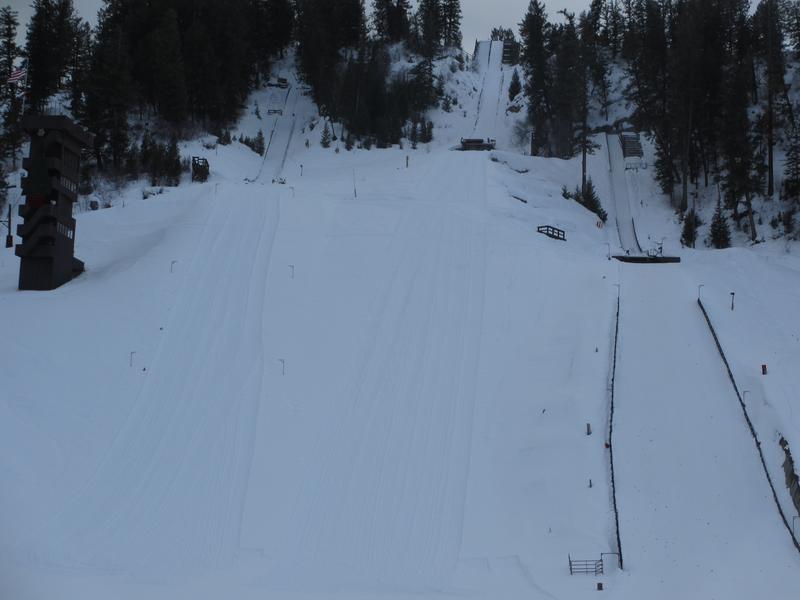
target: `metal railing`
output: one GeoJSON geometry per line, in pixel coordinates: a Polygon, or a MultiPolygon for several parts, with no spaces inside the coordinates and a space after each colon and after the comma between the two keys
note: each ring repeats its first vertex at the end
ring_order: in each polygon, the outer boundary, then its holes
{"type": "Polygon", "coordinates": [[[537,228],[537,232],[557,240],[566,241],[566,236],[564,231],[558,228],[551,226],[541,226],[537,228]]]}
{"type": "Polygon", "coordinates": [[[570,575],[583,574],[596,575],[600,575],[604,574],[603,562],[602,558],[598,560],[577,560],[573,559],[568,555],[570,575]]]}

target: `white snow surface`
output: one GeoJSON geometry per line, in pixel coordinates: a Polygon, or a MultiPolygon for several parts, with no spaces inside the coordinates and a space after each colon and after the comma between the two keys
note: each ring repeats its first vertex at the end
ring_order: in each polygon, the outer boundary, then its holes
{"type": "MultiPolygon", "coordinates": [[[[270,88],[254,95],[262,119],[249,112],[235,133],[273,137],[264,160],[239,143],[205,152],[198,141],[184,145],[184,154],[206,153],[213,173],[207,184],[186,184],[145,200],[133,185],[107,210],[78,214],[77,251],[88,272],[53,293],[17,292],[18,258],[0,250],[0,309],[7,318],[0,374],[0,599],[396,599],[403,598],[596,599],[598,582],[616,599],[797,598],[799,558],[779,517],[736,398],[696,303],[698,286],[747,397],[784,510],[793,515],[780,470],[779,432],[800,452],[798,401],[800,259],[775,245],[719,252],[681,250],[682,265],[633,268],[606,259],[621,244],[611,195],[622,194],[604,146],[588,159],[590,171],[609,215],[609,227],[598,229],[596,217],[560,194],[580,181],[580,162],[524,157],[503,141],[494,153],[450,152],[452,140],[471,135],[476,116],[487,137],[512,140],[509,116],[494,122],[473,97],[438,124],[435,144],[415,150],[340,151],[320,149],[317,112],[294,81],[289,91],[270,88]],[[606,443],[617,285],[621,295],[614,444],[625,571],[608,555],[603,576],[569,575],[567,557],[596,560],[616,547],[606,443]],[[566,230],[566,244],[535,233],[545,223],[566,230]],[[730,291],[738,291],[736,311],[729,311],[730,291]],[[267,117],[267,107],[283,107],[284,115],[267,117]]],[[[640,199],[628,208],[650,245],[678,227],[640,199]]],[[[483,81],[483,98],[507,101],[503,72],[457,72],[450,84],[483,81]]]]}

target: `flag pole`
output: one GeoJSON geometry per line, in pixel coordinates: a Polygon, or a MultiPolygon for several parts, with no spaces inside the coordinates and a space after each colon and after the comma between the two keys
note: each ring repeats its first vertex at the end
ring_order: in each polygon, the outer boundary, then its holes
{"type": "Polygon", "coordinates": [[[23,95],[22,104],[20,118],[24,117],[25,110],[27,90],[28,76],[29,71],[27,62],[26,60],[25,67],[25,79],[23,84],[22,97],[23,95]]]}

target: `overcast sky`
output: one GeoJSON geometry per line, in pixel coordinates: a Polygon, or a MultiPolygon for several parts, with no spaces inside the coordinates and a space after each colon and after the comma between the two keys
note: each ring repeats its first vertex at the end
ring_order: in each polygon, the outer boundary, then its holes
{"type": "MultiPolygon", "coordinates": [[[[529,0],[461,0],[464,16],[462,27],[465,49],[471,53],[476,39],[488,39],[492,28],[498,26],[511,27],[518,36],[518,25],[525,13],[529,4],[529,0]]],[[[578,13],[588,8],[590,0],[544,0],[548,17],[553,21],[558,11],[565,9],[578,13]]]]}
{"type": "MultiPolygon", "coordinates": [[[[462,26],[465,49],[471,53],[476,39],[488,39],[492,28],[497,26],[510,27],[518,34],[518,26],[529,4],[529,0],[462,0],[462,7],[464,15],[462,26]]],[[[557,12],[565,8],[578,13],[588,7],[590,0],[544,0],[548,15],[552,21],[557,12]]],[[[78,12],[93,25],[96,23],[96,13],[100,4],[100,0],[73,0],[78,12]]],[[[20,34],[21,42],[24,38],[24,32],[31,13],[31,0],[10,0],[11,7],[20,12],[21,29],[20,34]]],[[[365,5],[370,6],[372,0],[366,0],[365,5]]]]}

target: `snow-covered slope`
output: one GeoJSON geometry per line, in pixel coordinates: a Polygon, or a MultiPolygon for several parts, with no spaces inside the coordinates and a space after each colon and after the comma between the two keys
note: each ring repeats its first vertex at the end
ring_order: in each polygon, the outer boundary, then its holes
{"type": "MultiPolygon", "coordinates": [[[[16,292],[17,258],[0,249],[0,304],[9,341],[0,356],[0,597],[17,599],[332,598],[595,598],[598,581],[618,600],[727,597],[792,599],[800,560],[782,527],[726,373],[694,302],[698,284],[751,399],[769,468],[779,473],[776,431],[797,442],[796,401],[798,258],[765,248],[717,253],[684,251],[682,266],[633,268],[606,259],[621,234],[560,193],[580,180],[580,162],[526,157],[503,149],[492,153],[452,153],[446,145],[481,118],[476,94],[439,124],[436,143],[416,150],[348,151],[320,148],[316,111],[308,98],[295,89],[260,91],[236,132],[252,136],[260,129],[273,141],[264,159],[238,143],[208,151],[192,141],[182,151],[207,154],[213,173],[208,184],[189,184],[146,199],[132,186],[111,209],[78,215],[77,252],[88,272],[53,293],[16,292]],[[614,442],[625,572],[607,555],[603,577],[569,576],[567,557],[595,560],[616,549],[606,446],[617,283],[622,297],[614,442]],[[540,224],[565,229],[566,243],[535,233],[540,224]],[[731,290],[741,293],[740,312],[723,313],[731,290]],[[756,379],[753,362],[769,362],[770,379],[756,379]],[[283,106],[283,115],[266,116],[268,108],[283,106]]],[[[601,199],[613,185],[606,146],[588,160],[601,199]]],[[[644,202],[630,210],[652,239],[674,224],[647,218],[644,202]]],[[[483,80],[483,74],[457,70],[448,86],[483,80]]],[[[487,71],[484,98],[506,87],[487,71]]],[[[511,140],[510,123],[502,118],[495,138],[511,140]]]]}
{"type": "Polygon", "coordinates": [[[482,76],[481,94],[479,96],[475,125],[470,137],[488,139],[494,139],[498,131],[498,118],[501,112],[501,104],[503,99],[504,79],[505,74],[502,62],[503,42],[480,42],[478,52],[474,58],[479,72],[482,76]]]}
{"type": "Polygon", "coordinates": [[[462,71],[456,59],[450,58],[435,61],[435,71],[442,81],[444,93],[454,101],[446,111],[443,103],[429,111],[429,117],[435,125],[434,146],[453,146],[458,144],[461,138],[490,138],[496,140],[498,148],[505,150],[523,150],[529,147],[528,127],[524,124],[525,113],[520,104],[521,97],[514,102],[509,99],[509,88],[515,67],[502,64],[503,43],[486,41],[477,43],[477,53],[462,71]]]}

